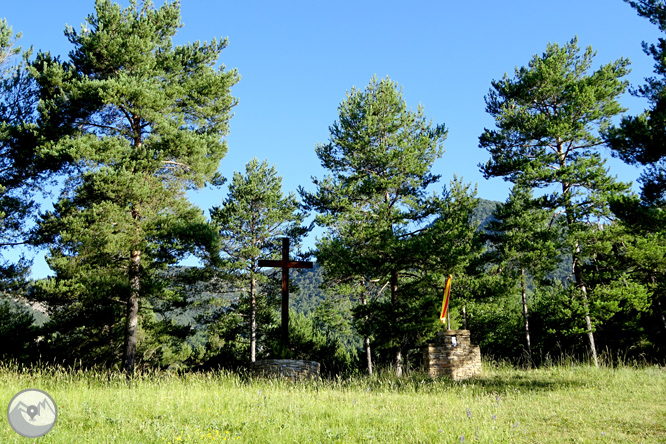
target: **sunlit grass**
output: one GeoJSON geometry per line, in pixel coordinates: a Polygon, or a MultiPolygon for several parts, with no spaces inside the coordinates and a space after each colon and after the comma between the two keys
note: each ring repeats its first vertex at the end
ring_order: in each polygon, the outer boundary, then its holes
{"type": "Polygon", "coordinates": [[[122,375],[57,368],[26,369],[11,365],[0,366],[0,398],[4,412],[13,395],[26,388],[38,388],[50,393],[58,405],[58,422],[50,433],[36,441],[23,438],[11,431],[4,414],[0,438],[2,443],[165,443],[235,442],[240,443],[344,443],[366,442],[387,443],[440,443],[479,442],[543,443],[547,442],[636,443],[666,442],[666,369],[657,367],[594,368],[582,365],[561,365],[528,371],[485,365],[482,377],[462,382],[441,379],[434,381],[417,372],[397,380],[387,370],[371,378],[363,376],[327,381],[294,382],[285,380],[257,379],[225,372],[190,374],[143,374],[134,379],[130,387],[122,375]]]}

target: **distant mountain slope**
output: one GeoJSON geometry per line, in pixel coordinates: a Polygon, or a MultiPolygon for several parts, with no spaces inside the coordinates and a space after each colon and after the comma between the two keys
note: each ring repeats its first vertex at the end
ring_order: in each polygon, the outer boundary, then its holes
{"type": "Polygon", "coordinates": [[[479,229],[483,230],[488,223],[492,218],[492,214],[495,210],[498,205],[502,205],[502,203],[500,202],[483,199],[479,199],[479,203],[475,211],[473,218],[473,222],[479,222],[479,229]]]}
{"type": "Polygon", "coordinates": [[[297,312],[307,314],[313,311],[318,305],[324,301],[324,292],[319,288],[323,282],[323,269],[319,264],[315,263],[313,269],[300,269],[294,270],[290,276],[293,282],[300,290],[290,295],[290,308],[297,312]]]}

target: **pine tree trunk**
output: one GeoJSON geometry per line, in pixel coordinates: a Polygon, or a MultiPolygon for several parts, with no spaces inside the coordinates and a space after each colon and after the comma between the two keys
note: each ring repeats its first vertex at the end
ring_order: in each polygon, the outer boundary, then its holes
{"type": "Polygon", "coordinates": [[[656,299],[659,310],[661,315],[661,319],[664,327],[664,331],[666,332],[666,316],[664,313],[664,311],[660,300],[658,296],[656,299]]]}
{"type": "MultiPolygon", "coordinates": [[[[666,316],[663,309],[660,298],[658,295],[655,298],[660,315],[663,327],[664,327],[664,332],[666,332],[666,316]]],[[[656,279],[654,275],[651,275],[651,281],[654,288],[655,284],[656,279]]]]}
{"type": "MultiPolygon", "coordinates": [[[[364,342],[366,351],[368,374],[371,376],[373,372],[372,365],[372,359],[370,341],[369,335],[364,338],[364,342]]],[[[361,296],[361,302],[363,306],[367,306],[367,302],[365,292],[363,292],[361,296]]],[[[368,322],[368,316],[365,317],[366,322],[368,322]]]]}
{"type": "Polygon", "coordinates": [[[140,266],[141,252],[135,249],[131,254],[129,271],[130,283],[130,295],[128,300],[127,311],[126,336],[125,365],[126,376],[130,378],[134,373],[137,345],[138,315],[138,303],[140,291],[140,266]]]}
{"type": "Polygon", "coordinates": [[[255,293],[256,281],[253,274],[251,279],[250,286],[250,330],[251,328],[250,337],[250,362],[256,362],[256,295],[255,293]]]}
{"type": "Polygon", "coordinates": [[[398,349],[396,353],[396,376],[401,378],[402,374],[402,353],[400,349],[398,349]]]}
{"type": "Polygon", "coordinates": [[[581,285],[581,289],[583,297],[584,307],[586,312],[585,319],[586,323],[586,327],[588,334],[588,339],[590,344],[590,348],[595,366],[595,367],[599,367],[596,347],[593,333],[592,328],[591,320],[589,312],[589,306],[586,289],[585,285],[581,285]]]}
{"type": "MultiPolygon", "coordinates": [[[[127,310],[125,365],[126,377],[129,378],[134,374],[137,346],[138,314],[138,303],[140,295],[140,279],[141,251],[137,250],[132,250],[130,257],[130,263],[128,272],[130,281],[130,293],[127,310]]],[[[132,115],[131,120],[132,129],[135,135],[133,147],[138,150],[142,148],[141,125],[141,121],[140,117],[136,115],[132,115]]],[[[138,221],[142,218],[138,208],[133,205],[131,214],[134,221],[138,221]]]]}
{"type": "Polygon", "coordinates": [[[529,316],[526,295],[526,288],[525,273],[524,269],[521,269],[521,275],[522,297],[523,311],[525,332],[526,338],[527,349],[530,362],[531,362],[532,358],[531,341],[530,337],[529,324],[529,316]]]}
{"type": "MultiPolygon", "coordinates": [[[[391,298],[394,308],[397,308],[398,296],[398,274],[397,270],[392,270],[390,278],[391,282],[391,298]]],[[[401,346],[397,346],[395,362],[396,366],[396,376],[401,377],[402,375],[402,353],[401,346]]],[[[398,319],[395,319],[396,326],[398,322],[398,319]]]]}
{"type": "Polygon", "coordinates": [[[582,281],[580,270],[577,264],[578,262],[578,253],[580,253],[580,246],[576,242],[575,251],[575,255],[573,259],[573,273],[577,283],[580,287],[583,301],[583,305],[585,312],[585,318],[587,334],[590,347],[590,349],[595,367],[599,368],[597,353],[591,321],[589,305],[586,286],[582,281]]]}
{"type": "Polygon", "coordinates": [[[371,376],[373,372],[372,359],[371,348],[370,343],[370,339],[369,337],[365,337],[364,341],[366,350],[367,363],[368,369],[368,374],[371,376]]]}
{"type": "MultiPolygon", "coordinates": [[[[585,311],[585,319],[588,338],[591,352],[595,366],[598,368],[598,361],[597,354],[592,327],[586,287],[582,280],[581,272],[578,263],[579,255],[581,250],[577,240],[572,256],[573,261],[572,270],[576,285],[580,287],[583,300],[583,304],[585,311]]],[[[562,194],[565,200],[564,206],[568,229],[572,229],[574,222],[574,213],[569,193],[571,184],[563,181],[562,186],[562,194]]],[[[562,168],[566,167],[566,162],[563,150],[563,145],[558,137],[558,152],[560,156],[560,165],[562,168]]]]}

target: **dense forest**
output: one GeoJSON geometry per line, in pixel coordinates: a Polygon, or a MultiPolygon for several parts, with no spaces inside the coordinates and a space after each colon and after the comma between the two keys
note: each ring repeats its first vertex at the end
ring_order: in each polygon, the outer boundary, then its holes
{"type": "MultiPolygon", "coordinates": [[[[634,94],[648,99],[650,107],[638,116],[623,116],[618,99],[628,88],[626,59],[598,66],[593,49],[579,47],[576,38],[563,45],[551,44],[512,74],[491,82],[485,108],[496,124],[479,135],[479,147],[490,156],[480,168],[485,178],[501,177],[513,186],[505,202],[488,201],[477,196],[474,186],[453,177],[439,194],[441,178],[430,170],[442,155],[448,128],[431,123],[423,108],[407,109],[401,87],[389,78],[372,77],[365,88],[352,88],[340,104],[327,142],[313,147],[327,175],[313,179],[314,191],[283,192],[281,175],[265,160],[249,159],[245,169],[228,180],[228,194],[207,215],[187,199],[187,191],[224,184],[217,170],[227,151],[226,137],[237,100],[231,95],[240,73],[216,67],[227,40],[173,46],[172,39],[181,25],[179,2],[156,8],[149,2],[123,7],[99,0],[85,27],[65,30],[73,49],[65,62],[47,52],[23,51],[10,24],[0,21],[0,216],[2,253],[24,245],[46,251],[53,277],[30,279],[30,261],[2,259],[0,266],[0,357],[27,364],[44,361],[120,370],[241,368],[258,359],[276,357],[319,360],[326,374],[373,372],[373,366],[389,366],[399,375],[422,364],[420,349],[443,328],[469,329],[485,357],[535,367],[564,355],[598,365],[626,360],[664,362],[666,350],[666,38],[644,48],[655,61],[655,76],[632,88],[634,94]],[[312,260],[315,268],[291,270],[289,338],[280,337],[281,269],[260,266],[260,261],[279,261],[284,237],[290,239],[292,261],[312,260]],[[608,173],[603,154],[607,149],[628,164],[644,166],[640,195],[608,173]],[[57,181],[65,185],[49,211],[40,211],[34,200],[57,181]],[[451,275],[451,325],[442,326],[438,312],[447,278],[451,275]],[[301,243],[315,225],[323,230],[312,251],[305,253],[301,243]],[[201,266],[181,266],[186,257],[197,257],[201,266]]],[[[636,11],[666,32],[666,6],[655,0],[629,1],[636,11]]]]}

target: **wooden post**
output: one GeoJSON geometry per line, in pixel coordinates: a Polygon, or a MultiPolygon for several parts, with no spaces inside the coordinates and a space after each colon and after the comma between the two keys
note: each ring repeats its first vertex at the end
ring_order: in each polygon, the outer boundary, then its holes
{"type": "Polygon", "coordinates": [[[282,259],[277,261],[275,260],[258,260],[258,267],[280,267],[282,272],[281,281],[282,286],[281,317],[282,321],[281,332],[282,343],[286,349],[289,345],[289,332],[288,334],[289,321],[289,268],[313,268],[313,262],[305,261],[289,261],[289,238],[285,236],[282,240],[282,259]]]}
{"type": "Polygon", "coordinates": [[[281,307],[281,318],[282,322],[281,329],[281,333],[282,341],[285,346],[289,345],[288,329],[289,323],[289,289],[288,285],[289,279],[289,268],[288,264],[289,256],[289,238],[284,237],[282,244],[281,282],[281,292],[282,296],[281,307]]]}

